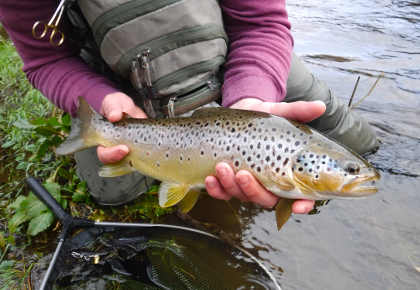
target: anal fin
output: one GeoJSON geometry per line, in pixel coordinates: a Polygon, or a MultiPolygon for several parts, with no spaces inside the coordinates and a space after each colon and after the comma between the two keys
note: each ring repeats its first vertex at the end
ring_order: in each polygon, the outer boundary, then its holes
{"type": "Polygon", "coordinates": [[[292,213],[292,205],[294,201],[295,200],[291,199],[280,198],[276,206],[275,210],[276,216],[277,228],[279,231],[288,220],[290,217],[292,213]]]}
{"type": "Polygon", "coordinates": [[[169,207],[174,205],[180,202],[180,201],[184,199],[184,198],[190,190],[190,186],[186,184],[181,184],[165,182],[162,182],[159,189],[159,205],[162,207],[169,207]]]}
{"type": "Polygon", "coordinates": [[[179,211],[183,214],[185,214],[189,212],[194,206],[198,200],[201,192],[198,190],[190,190],[184,198],[180,201],[178,205],[179,211]]]}
{"type": "Polygon", "coordinates": [[[129,161],[125,159],[121,161],[116,163],[104,165],[101,167],[98,173],[99,177],[115,177],[120,176],[134,172],[135,171],[137,171],[131,166],[129,161]]]}

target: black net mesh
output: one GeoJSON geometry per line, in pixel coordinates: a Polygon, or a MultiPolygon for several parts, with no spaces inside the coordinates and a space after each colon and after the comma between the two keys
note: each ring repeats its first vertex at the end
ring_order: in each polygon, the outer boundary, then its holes
{"type": "Polygon", "coordinates": [[[191,232],[169,229],[119,229],[111,228],[105,229],[94,228],[80,232],[66,241],[50,280],[54,285],[54,289],[193,289],[276,289],[275,284],[261,267],[241,251],[217,239],[191,232]]]}

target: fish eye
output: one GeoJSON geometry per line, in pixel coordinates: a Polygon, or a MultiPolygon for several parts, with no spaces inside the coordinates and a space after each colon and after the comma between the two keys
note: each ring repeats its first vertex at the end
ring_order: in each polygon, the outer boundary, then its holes
{"type": "Polygon", "coordinates": [[[351,162],[347,162],[349,163],[346,163],[344,170],[348,173],[352,175],[355,175],[359,173],[360,171],[360,166],[358,164],[351,162]]]}

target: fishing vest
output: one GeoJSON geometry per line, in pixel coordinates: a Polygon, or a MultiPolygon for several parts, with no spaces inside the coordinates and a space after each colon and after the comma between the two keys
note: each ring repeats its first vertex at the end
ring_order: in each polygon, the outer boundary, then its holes
{"type": "Polygon", "coordinates": [[[219,75],[221,65],[225,62],[228,41],[223,24],[221,9],[217,0],[77,0],[73,0],[68,4],[67,13],[72,29],[71,37],[81,43],[80,55],[89,65],[121,86],[120,88],[134,98],[140,98],[140,103],[150,117],[158,117],[163,115],[176,116],[220,98],[221,81],[219,75]]]}

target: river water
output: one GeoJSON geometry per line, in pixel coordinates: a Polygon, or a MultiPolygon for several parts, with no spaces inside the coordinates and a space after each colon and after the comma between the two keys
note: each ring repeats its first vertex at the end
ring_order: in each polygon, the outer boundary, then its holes
{"type": "Polygon", "coordinates": [[[292,0],[287,3],[295,42],[295,52],[304,59],[311,71],[325,81],[343,102],[348,102],[357,78],[362,77],[355,97],[355,102],[365,95],[380,74],[385,73],[373,92],[356,110],[374,126],[382,142],[381,149],[368,159],[380,169],[382,175],[378,194],[361,200],[334,200],[319,208],[318,215],[294,215],[279,233],[276,229],[274,212],[242,205],[236,210],[218,208],[216,216],[201,210],[216,208],[202,202],[193,211],[201,221],[217,222],[217,217],[224,220],[224,231],[242,234],[242,245],[256,254],[272,269],[283,289],[420,289],[420,78],[420,1],[358,0],[349,2],[334,0],[292,0]],[[236,221],[233,212],[240,213],[236,221]]]}

